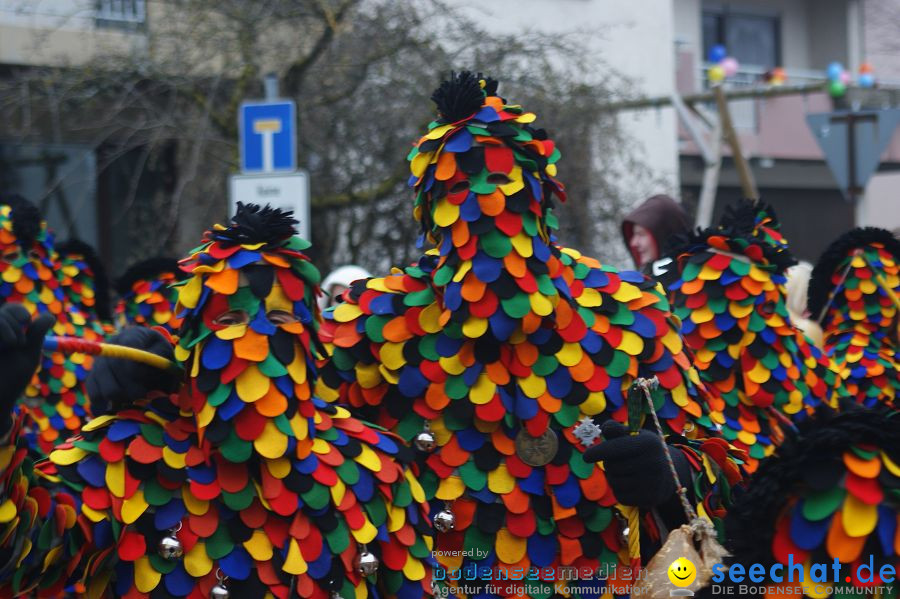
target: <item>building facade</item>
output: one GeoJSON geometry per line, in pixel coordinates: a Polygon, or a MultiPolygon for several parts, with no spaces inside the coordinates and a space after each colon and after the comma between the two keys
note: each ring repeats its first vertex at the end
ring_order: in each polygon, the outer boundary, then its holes
{"type": "MultiPolygon", "coordinates": [[[[864,61],[872,65],[877,79],[889,87],[900,82],[900,44],[895,33],[900,22],[900,3],[895,0],[634,0],[626,3],[603,0],[453,0],[453,4],[493,31],[507,33],[535,31],[556,35],[576,34],[602,62],[629,79],[631,97],[669,98],[708,90],[706,55],[713,44],[723,44],[742,66],[728,84],[732,88],[760,86],[765,73],[776,66],[784,68],[790,84],[824,82],[826,65],[838,60],[853,74],[864,61]]],[[[97,246],[119,271],[122,248],[133,242],[121,220],[121,198],[163,198],[172,193],[172,172],[180,163],[173,147],[152,158],[156,171],[136,181],[130,176],[137,163],[147,158],[133,151],[109,160],[96,132],[60,135],[66,105],[61,101],[56,112],[29,113],[27,96],[34,87],[22,86],[20,109],[6,113],[0,128],[0,190],[18,192],[38,202],[61,237],[76,236],[97,246]]],[[[806,114],[832,111],[836,105],[825,92],[735,101],[729,106],[763,199],[774,205],[799,256],[814,260],[826,243],[854,222],[900,228],[900,203],[895,199],[900,167],[900,133],[895,133],[865,191],[865,210],[858,210],[844,198],[806,121],[806,114]]],[[[77,68],[100,56],[122,54],[137,58],[171,52],[171,46],[154,41],[160,27],[174,22],[165,2],[142,0],[0,0],[0,79],[23,71],[77,68]]],[[[704,166],[700,151],[670,105],[648,109],[619,111],[618,120],[633,141],[637,160],[648,168],[641,181],[622,164],[621,180],[634,182],[630,202],[660,191],[681,196],[689,206],[697,203],[704,166]]],[[[717,192],[716,211],[741,194],[738,178],[726,146],[717,192]]],[[[874,108],[894,107],[894,94],[860,96],[874,108]]],[[[553,115],[541,115],[551,128],[553,115]]],[[[567,163],[579,159],[570,152],[567,163]]]]}
{"type": "MultiPolygon", "coordinates": [[[[900,25],[900,4],[885,0],[674,0],[674,35],[677,89],[680,94],[692,94],[708,88],[706,58],[712,45],[722,43],[741,65],[738,74],[729,80],[728,88],[763,87],[765,72],[781,66],[787,74],[787,84],[814,84],[826,82],[828,64],[839,61],[855,79],[862,63],[870,63],[881,86],[894,87],[900,80],[900,47],[890,33],[900,25]]],[[[762,198],[776,207],[797,255],[813,261],[828,242],[854,223],[892,228],[900,226],[900,206],[895,189],[900,178],[891,172],[900,168],[900,130],[896,131],[881,158],[880,170],[868,181],[860,208],[846,201],[806,120],[806,115],[856,107],[867,109],[896,108],[893,94],[853,89],[836,102],[824,92],[737,101],[729,103],[744,155],[748,158],[762,198]]],[[[678,128],[681,191],[688,204],[698,196],[704,167],[700,151],[685,128],[678,128]]],[[[741,195],[737,173],[726,146],[717,197],[716,212],[720,212],[726,202],[741,195]]]]}
{"type": "Polygon", "coordinates": [[[29,100],[29,95],[40,90],[40,86],[58,70],[78,68],[99,56],[119,54],[139,55],[148,51],[147,35],[148,3],[142,0],[0,0],[0,78],[19,82],[16,107],[7,106],[0,130],[0,192],[20,194],[39,205],[59,239],[76,237],[104,250],[106,255],[112,255],[127,239],[123,234],[117,238],[115,202],[110,201],[110,186],[119,188],[128,177],[128,157],[109,165],[103,161],[104,143],[98,141],[96,130],[79,135],[76,127],[69,124],[64,97],[46,111],[29,100]]]}
{"type": "MultiPolygon", "coordinates": [[[[738,74],[728,79],[727,89],[765,88],[765,74],[777,66],[786,70],[788,85],[824,85],[828,64],[839,61],[855,77],[861,64],[869,62],[880,85],[895,88],[900,84],[900,42],[895,41],[900,19],[900,3],[895,0],[639,0],[631,3],[599,0],[499,0],[486,4],[457,0],[490,26],[505,33],[534,30],[549,34],[589,32],[585,39],[594,53],[631,81],[630,97],[660,98],[663,102],[651,108],[620,110],[618,119],[638,149],[637,156],[650,169],[652,182],[640,190],[646,194],[663,192],[681,196],[689,207],[696,207],[704,170],[700,149],[667,101],[674,93],[684,96],[709,90],[707,57],[711,46],[722,43],[740,63],[738,74]]],[[[813,261],[828,242],[853,224],[900,227],[900,204],[894,191],[900,176],[892,173],[900,167],[900,130],[896,131],[865,191],[862,209],[845,199],[806,120],[806,115],[848,108],[851,103],[860,101],[865,109],[893,108],[895,95],[854,91],[836,103],[824,92],[735,101],[728,103],[745,156],[749,162],[762,198],[774,206],[799,257],[813,261]]],[[[730,201],[742,195],[736,170],[726,143],[716,196],[716,218],[730,201]]],[[[700,107],[714,117],[715,104],[700,107]]]]}

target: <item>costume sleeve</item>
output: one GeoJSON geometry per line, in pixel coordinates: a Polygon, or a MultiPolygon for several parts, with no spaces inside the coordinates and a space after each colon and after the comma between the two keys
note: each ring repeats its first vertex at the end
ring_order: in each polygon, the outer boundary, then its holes
{"type": "MultiPolygon", "coordinates": [[[[78,522],[83,516],[77,495],[60,479],[54,466],[46,460],[36,460],[36,456],[28,451],[22,428],[23,417],[19,416],[0,445],[0,536],[0,596],[60,597],[68,586],[81,578],[81,563],[85,556],[94,554],[93,544],[85,536],[78,522]]],[[[75,590],[84,589],[80,584],[75,590]]]]}
{"type": "MultiPolygon", "coordinates": [[[[692,440],[672,435],[666,439],[678,472],[680,481],[686,490],[686,498],[697,515],[710,521],[715,528],[720,544],[725,542],[724,519],[743,483],[744,475],[741,465],[745,454],[721,439],[716,438],[692,440]],[[686,459],[680,460],[674,452],[681,454],[686,459]]],[[[669,500],[651,509],[640,509],[640,541],[642,558],[646,565],[666,541],[669,532],[690,521],[679,496],[676,492],[669,500]]],[[[622,514],[622,526],[626,527],[626,514],[622,514]]]]}
{"type": "Polygon", "coordinates": [[[744,476],[741,466],[746,458],[744,452],[728,444],[725,440],[718,438],[710,438],[687,441],[682,438],[673,443],[674,447],[683,453],[688,460],[692,470],[692,493],[697,514],[712,521],[721,537],[723,536],[722,521],[731,503],[735,488],[743,484],[744,476]]]}

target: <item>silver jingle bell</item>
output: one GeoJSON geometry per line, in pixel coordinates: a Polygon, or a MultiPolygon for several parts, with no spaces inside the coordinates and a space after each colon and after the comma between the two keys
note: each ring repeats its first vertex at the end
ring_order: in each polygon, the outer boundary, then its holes
{"type": "Polygon", "coordinates": [[[435,528],[440,532],[447,532],[455,528],[455,516],[451,510],[445,508],[445,509],[435,515],[433,520],[435,528]]]}
{"type": "Polygon", "coordinates": [[[415,437],[414,442],[415,447],[421,451],[430,452],[436,447],[436,442],[433,432],[426,430],[421,432],[415,437]]]}
{"type": "Polygon", "coordinates": [[[174,536],[166,536],[159,541],[157,549],[159,555],[163,558],[169,560],[173,560],[180,559],[183,555],[184,552],[182,543],[174,536]]]}
{"type": "Polygon", "coordinates": [[[230,594],[227,588],[220,582],[214,586],[211,590],[210,595],[210,599],[229,599],[230,594]]]}
{"type": "Polygon", "coordinates": [[[360,574],[364,576],[369,576],[377,572],[379,565],[379,560],[375,555],[364,549],[356,558],[356,567],[360,574]]]}
{"type": "Polygon", "coordinates": [[[621,542],[623,546],[627,546],[630,536],[630,526],[629,522],[625,516],[620,512],[617,509],[614,513],[616,518],[621,526],[619,537],[621,542]]]}

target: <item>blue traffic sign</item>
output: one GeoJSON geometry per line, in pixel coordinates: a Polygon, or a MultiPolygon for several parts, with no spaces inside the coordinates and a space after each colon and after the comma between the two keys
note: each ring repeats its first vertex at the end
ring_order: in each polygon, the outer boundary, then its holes
{"type": "Polygon", "coordinates": [[[246,173],[260,173],[286,171],[294,171],[296,167],[295,106],[293,101],[284,100],[276,102],[247,102],[242,104],[239,115],[239,123],[241,170],[246,173]]]}

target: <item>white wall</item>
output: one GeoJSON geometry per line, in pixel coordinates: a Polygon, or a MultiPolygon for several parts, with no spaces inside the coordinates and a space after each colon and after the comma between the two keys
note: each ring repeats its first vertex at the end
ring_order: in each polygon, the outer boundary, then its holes
{"type": "Polygon", "coordinates": [[[861,218],[861,222],[857,222],[855,226],[874,226],[892,230],[900,227],[900,173],[880,173],[873,176],[867,184],[863,210],[856,214],[861,218]]]}
{"type": "Polygon", "coordinates": [[[873,66],[877,77],[895,82],[900,81],[900,39],[898,39],[898,27],[900,27],[900,4],[895,0],[864,0],[862,19],[864,28],[865,46],[865,57],[873,66]]]}
{"type": "MultiPolygon", "coordinates": [[[[479,19],[482,24],[499,33],[510,33],[526,31],[561,34],[575,32],[586,34],[587,44],[597,56],[634,81],[634,96],[669,95],[674,89],[674,56],[672,0],[633,0],[626,2],[603,0],[496,0],[486,3],[469,0],[456,0],[453,4],[479,19]]],[[[678,173],[675,113],[670,109],[627,114],[621,117],[621,124],[632,136],[640,159],[649,167],[659,182],[641,192],[649,193],[678,191],[678,173]]],[[[540,115],[544,126],[552,130],[552,115],[540,115]]]]}
{"type": "Polygon", "coordinates": [[[674,40],[680,52],[688,52],[693,56],[694,72],[698,72],[703,56],[702,33],[701,20],[702,4],[701,0],[674,0],[673,20],[674,30],[674,40]]]}
{"type": "Polygon", "coordinates": [[[858,68],[859,56],[858,48],[859,42],[853,21],[854,12],[853,7],[854,3],[847,0],[807,0],[809,9],[809,68],[824,70],[831,61],[838,61],[853,72],[858,68]]]}
{"type": "Polygon", "coordinates": [[[93,28],[95,5],[91,0],[0,0],[0,24],[29,28],[81,30],[93,28]]]}
{"type": "MultiPolygon", "coordinates": [[[[874,66],[876,77],[896,82],[900,80],[900,42],[897,35],[897,28],[900,23],[900,4],[894,0],[864,0],[862,20],[864,29],[865,58],[874,66]]],[[[863,225],[869,225],[892,229],[900,227],[900,173],[876,173],[867,186],[863,225]]]]}
{"type": "Polygon", "coordinates": [[[97,29],[95,25],[96,6],[93,0],[0,0],[0,63],[28,65],[44,65],[61,66],[82,63],[96,56],[115,51],[120,52],[144,48],[146,44],[144,36],[111,29],[97,29]]]}

